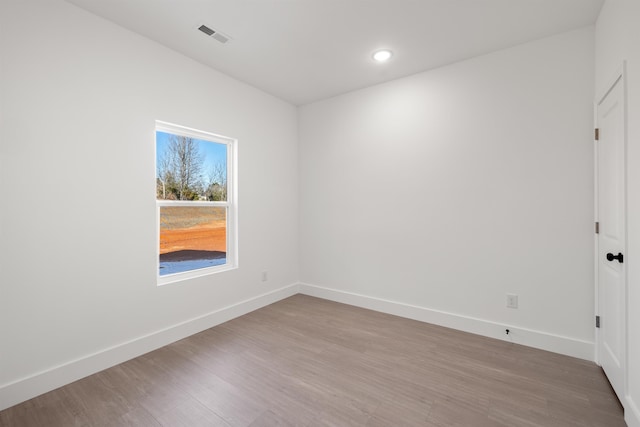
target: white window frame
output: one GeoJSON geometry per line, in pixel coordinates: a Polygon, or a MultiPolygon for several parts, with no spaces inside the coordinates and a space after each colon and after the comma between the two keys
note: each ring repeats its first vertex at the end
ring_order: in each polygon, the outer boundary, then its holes
{"type": "MultiPolygon", "coordinates": [[[[213,274],[238,268],[237,227],[237,139],[161,121],[156,121],[154,136],[154,154],[157,159],[157,146],[156,135],[158,131],[188,137],[215,143],[227,145],[227,201],[186,201],[156,200],[156,273],[158,286],[213,274]],[[165,206],[184,206],[195,207],[199,206],[214,207],[226,207],[226,264],[160,276],[160,208],[165,206]]],[[[154,174],[157,170],[157,163],[154,174]]]]}

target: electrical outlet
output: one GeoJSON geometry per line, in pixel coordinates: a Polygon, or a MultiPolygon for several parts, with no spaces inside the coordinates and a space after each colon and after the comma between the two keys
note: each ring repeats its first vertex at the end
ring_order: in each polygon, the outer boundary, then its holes
{"type": "Polygon", "coordinates": [[[268,273],[267,271],[263,271],[261,276],[261,280],[264,282],[268,281],[268,273]]]}
{"type": "Polygon", "coordinates": [[[507,308],[511,308],[516,309],[518,308],[518,295],[512,294],[507,294],[507,308]]]}

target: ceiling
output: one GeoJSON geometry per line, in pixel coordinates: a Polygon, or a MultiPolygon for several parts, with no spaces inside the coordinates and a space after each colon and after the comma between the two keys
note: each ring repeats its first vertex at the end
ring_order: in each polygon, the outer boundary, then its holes
{"type": "Polygon", "coordinates": [[[593,24],[604,0],[66,0],[72,3],[164,45],[228,75],[296,105],[301,105],[437,67],[532,40],[593,24]],[[202,23],[232,38],[223,44],[197,30],[202,23]],[[388,48],[394,52],[392,59],[384,64],[375,63],[370,55],[379,48],[388,48]]]}

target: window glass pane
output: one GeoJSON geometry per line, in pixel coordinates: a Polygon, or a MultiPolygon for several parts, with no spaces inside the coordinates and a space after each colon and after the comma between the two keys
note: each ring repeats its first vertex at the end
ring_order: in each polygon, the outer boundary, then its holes
{"type": "Polygon", "coordinates": [[[160,206],[160,241],[159,272],[160,276],[226,264],[226,240],[226,207],[192,206],[160,206]]]}
{"type": "Polygon", "coordinates": [[[169,133],[156,131],[156,195],[158,200],[205,201],[227,201],[227,145],[169,133]]]}

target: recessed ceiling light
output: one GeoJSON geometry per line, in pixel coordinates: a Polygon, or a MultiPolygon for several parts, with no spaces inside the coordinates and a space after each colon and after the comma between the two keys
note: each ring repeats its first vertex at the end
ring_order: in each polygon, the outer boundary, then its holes
{"type": "Polygon", "coordinates": [[[392,55],[392,51],[385,49],[375,51],[372,58],[378,62],[385,62],[390,59],[392,55]]]}

